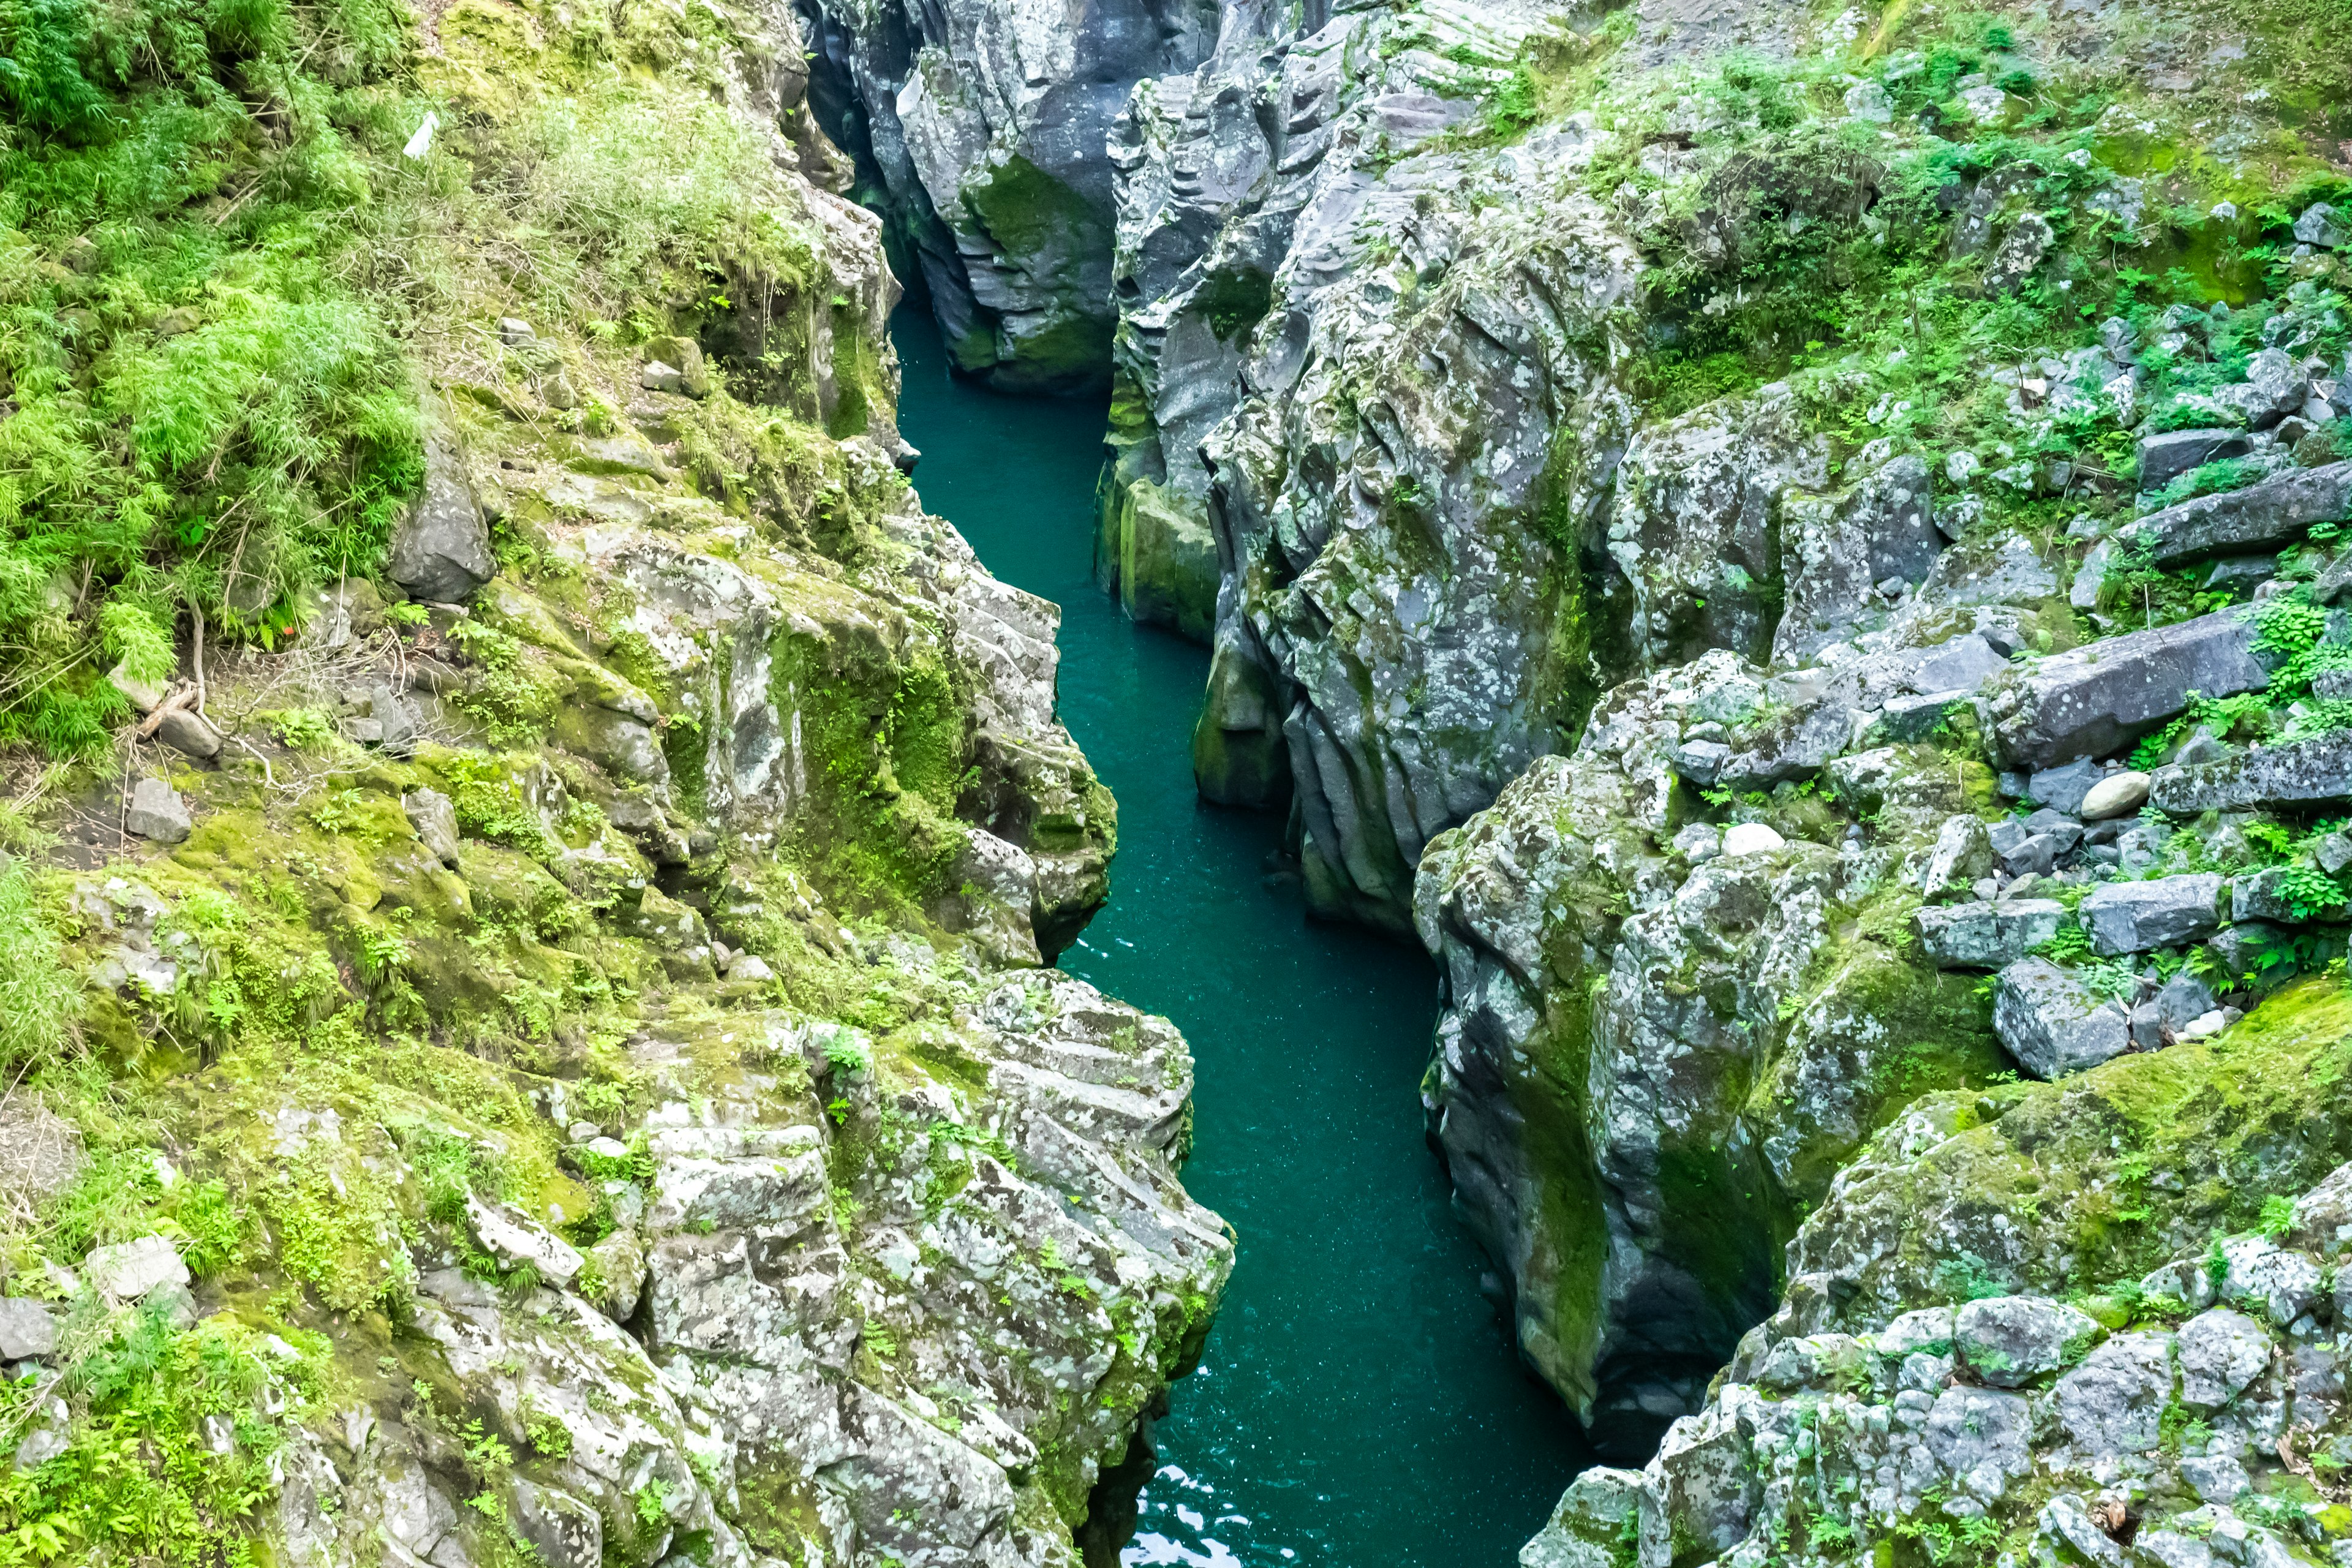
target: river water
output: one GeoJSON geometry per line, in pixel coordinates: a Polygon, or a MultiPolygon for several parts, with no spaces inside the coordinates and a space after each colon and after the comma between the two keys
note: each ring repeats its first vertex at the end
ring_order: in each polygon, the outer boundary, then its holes
{"type": "Polygon", "coordinates": [[[1131,623],[1091,582],[1092,516],[1106,407],[1099,402],[1002,398],[950,378],[935,324],[916,306],[893,322],[904,374],[900,428],[923,455],[916,478],[928,510],[951,520],[997,576],[1061,605],[1062,715],[1120,805],[1110,901],[1059,964],[1111,994],[1174,1020],[1197,1058],[1195,1145],[1184,1182],[1236,1228],[1239,1260],[1199,1372],[1179,1384],[1155,1435],[1160,1458],[1125,1563],[1504,1568],[1587,1458],[1563,1405],[1521,1369],[1480,1282],[1489,1264],[1450,1212],[1445,1181],[1423,1140],[1418,1093],[1434,1016],[1433,971],[1421,952],[1357,930],[1305,922],[1295,887],[1268,872],[1279,820],[1201,805],[1190,773],[1190,736],[1208,664],[1204,649],[1131,623]]]}

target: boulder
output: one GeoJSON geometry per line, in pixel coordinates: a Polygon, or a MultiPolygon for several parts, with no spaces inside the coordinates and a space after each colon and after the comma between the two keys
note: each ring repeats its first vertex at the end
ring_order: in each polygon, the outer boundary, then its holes
{"type": "Polygon", "coordinates": [[[225,744],[222,736],[205,719],[185,709],[177,709],[166,714],[158,723],[155,733],[160,741],[188,755],[203,760],[209,760],[218,755],[225,744]]]}
{"type": "Polygon", "coordinates": [[[1870,744],[1880,745],[1924,740],[1934,734],[1954,712],[1969,708],[1974,689],[1956,689],[1920,695],[1888,698],[1864,737],[1870,744]]]}
{"type": "Polygon", "coordinates": [[[1923,906],[1914,915],[1914,927],[1929,959],[1940,968],[1999,969],[2014,963],[2055,935],[2065,917],[2064,906],[2054,900],[2031,899],[1999,902],[1974,901],[1946,906],[1923,906]]]}
{"type": "Polygon", "coordinates": [[[2238,611],[2231,610],[2099,642],[2000,678],[1987,704],[2000,765],[2046,771],[2062,763],[2111,753],[2184,711],[2191,692],[2211,699],[2262,689],[2269,676],[2253,654],[2254,626],[2238,611]]]}
{"type": "Polygon", "coordinates": [[[2053,1397],[2060,1430],[2091,1459],[2147,1453],[2159,1442],[2161,1417],[2175,1391],[2168,1334],[2148,1332],[2120,1333],[2101,1343],[2056,1383],[2053,1397]]]}
{"type": "Polygon", "coordinates": [[[2318,905],[2305,902],[2290,879],[2291,868],[2278,867],[2236,876],[2231,882],[2231,910],[2234,920],[2252,920],[2300,923],[2315,918],[2325,907],[2339,910],[2344,906],[2341,892],[2333,904],[2318,905]]]}
{"type": "Polygon", "coordinates": [[[1921,1436],[1930,1457],[1963,1490],[1979,1498],[1999,1498],[2010,1481],[2028,1473],[2032,1466],[2032,1406],[2028,1399],[2017,1394],[1955,1384],[1936,1394],[1921,1436]]]}
{"type": "Polygon", "coordinates": [[[442,440],[427,440],[425,481],[419,497],[393,533],[386,574],[415,599],[438,603],[463,603],[497,574],[484,516],[456,451],[442,440]]]}
{"type": "Polygon", "coordinates": [[[2352,1247],[2352,1163],[2340,1166],[2295,1202],[2288,1239],[2296,1245],[2332,1257],[2352,1247]]]}
{"type": "Polygon", "coordinates": [[[2344,218],[2334,206],[2326,202],[2315,202],[2300,215],[2294,225],[2293,232],[2296,241],[2320,248],[2339,248],[2346,246],[2348,233],[2344,218]]]}
{"type": "Polygon", "coordinates": [[[127,833],[163,844],[173,845],[184,842],[191,835],[194,824],[184,801],[164,780],[152,777],[141,778],[134,786],[131,799],[121,821],[127,833]]]}
{"type": "Polygon", "coordinates": [[[2151,781],[2147,773],[2127,771],[2100,780],[2083,798],[2078,815],[2086,822],[2103,820],[2126,816],[2137,811],[2147,802],[2151,781]]]}
{"type": "Polygon", "coordinates": [[[2153,774],[2150,798],[2159,809],[2175,816],[2194,816],[2211,809],[2236,810],[2352,803],[2352,731],[2336,731],[2307,739],[2252,750],[2210,762],[2166,767],[2153,774]]]}
{"type": "Polygon", "coordinates": [[[1987,679],[2008,666],[2007,657],[1994,649],[1985,636],[1970,632],[1926,650],[1905,677],[1906,683],[1919,693],[1974,692],[1987,679]]]}
{"type": "Polygon", "coordinates": [[[2075,1308],[2037,1296],[1984,1298],[1960,1306],[1956,1314],[1954,1340],[1958,1362],[1984,1384],[2001,1388],[2020,1388],[2064,1366],[2101,1336],[2100,1324],[2075,1308]]]}
{"type": "Polygon", "coordinates": [[[2200,941],[2214,932],[2219,924],[2219,906],[2222,879],[2217,873],[2194,873],[2141,881],[2108,882],[2096,887],[2080,906],[2080,917],[2097,952],[2105,955],[2145,952],[2200,941]]]}
{"type": "Polygon", "coordinates": [[[1721,852],[1726,857],[1767,853],[1785,847],[1786,840],[1775,830],[1767,825],[1759,823],[1739,823],[1727,829],[1722,837],[1721,852]]]}
{"type": "Polygon", "coordinates": [[[696,399],[707,398],[714,385],[701,345],[694,339],[680,334],[651,340],[645,348],[649,359],[668,371],[667,384],[655,389],[652,384],[653,364],[647,364],[646,384],[649,389],[673,391],[696,399]]]}
{"type": "Polygon", "coordinates": [[[2294,540],[2314,523],[2341,521],[2352,515],[2352,462],[2337,462],[2316,468],[2293,468],[2242,489],[2198,498],[2147,515],[2119,531],[2116,537],[2126,549],[2161,568],[2189,560],[2271,549],[2294,540]]]}
{"type": "Polygon", "coordinates": [[[2214,1411],[2233,1399],[2268,1366],[2272,1352],[2271,1339],[2259,1322],[2228,1308],[2215,1308],[2192,1319],[2179,1330],[2176,1342],[2182,1405],[2200,1413],[2214,1411]]]}
{"type": "Polygon", "coordinates": [[[1971,815],[1955,815],[1945,821],[1922,875],[1923,896],[1931,900],[1965,893],[1979,879],[1990,874],[1994,865],[1994,850],[1984,822],[1971,815]]]}
{"type": "Polygon", "coordinates": [[[2160,490],[2176,477],[2208,462],[2244,456],[2252,448],[2245,433],[2229,428],[2198,428],[2166,432],[2143,438],[2138,447],[2138,488],[2143,491],[2160,490]]]}
{"type": "Polygon", "coordinates": [[[457,865],[460,837],[453,803],[447,795],[430,789],[421,789],[402,796],[401,804],[410,824],[429,852],[445,866],[454,869],[457,865]]]}
{"type": "Polygon", "coordinates": [[[2086,757],[2057,767],[2039,769],[2030,775],[2025,796],[2033,802],[2067,816],[2077,816],[2090,790],[2100,782],[2102,775],[2095,763],[2086,757]]]}
{"type": "Polygon", "coordinates": [[[2027,956],[2001,969],[1997,984],[1993,1021],[1996,1034],[2021,1067],[2039,1079],[2051,1079],[2084,1070],[2124,1052],[2130,1045],[2127,1013],[2118,1002],[2093,995],[2073,973],[2044,959],[2027,956]]]}

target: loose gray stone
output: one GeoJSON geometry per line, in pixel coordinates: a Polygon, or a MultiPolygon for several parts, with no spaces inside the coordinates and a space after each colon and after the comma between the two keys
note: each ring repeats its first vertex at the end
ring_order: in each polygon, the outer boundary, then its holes
{"type": "Polygon", "coordinates": [[[2034,671],[2016,670],[1997,679],[1987,705],[2000,764],[2046,771],[2062,763],[2111,753],[2184,710],[2192,691],[2210,699],[2261,689],[2269,676],[2252,652],[2254,627],[2240,612],[2232,610],[2105,640],[2042,662],[2034,671]]]}
{"type": "Polygon", "coordinates": [[[1926,650],[1906,679],[1914,690],[1923,693],[1974,692],[1989,677],[2007,667],[2007,657],[1994,649],[1985,637],[1972,632],[1926,650]]]}
{"type": "Polygon", "coordinates": [[[2247,455],[2252,449],[2250,438],[2242,432],[2223,427],[2171,431],[2144,437],[2139,444],[2138,485],[2142,491],[2160,490],[2176,477],[2208,462],[2247,455]]]}
{"type": "Polygon", "coordinates": [[[2177,1345],[2181,1403],[2200,1413],[2215,1410],[2235,1398],[2269,1363],[2273,1348],[2268,1335],[2255,1321],[2227,1308],[2213,1308],[2190,1320],[2179,1332],[2177,1345]]]}
{"type": "Polygon", "coordinates": [[[1992,872],[1995,856],[1984,822],[1970,815],[1955,815],[1945,821],[1922,877],[1923,896],[1931,900],[1968,891],[1977,880],[1992,872]]]}
{"type": "Polygon", "coordinates": [[[1993,1020],[1997,1035],[2021,1067],[2039,1079],[2052,1079],[2095,1067],[2129,1047],[2127,1013],[2118,1003],[2092,995],[2071,973],[2043,959],[2027,956],[2001,970],[1997,985],[1993,1020]]]}
{"type": "Polygon", "coordinates": [[[404,760],[414,754],[417,731],[416,717],[407,704],[387,686],[377,686],[371,691],[370,714],[380,726],[378,743],[386,755],[404,760]]]}
{"type": "MultiPolygon", "coordinates": [[[[2290,868],[2276,867],[2237,876],[2231,882],[2231,907],[2233,919],[2252,919],[2297,924],[2316,917],[2320,909],[2298,903],[2290,888],[2290,868]]],[[[2341,909],[2341,902],[2329,907],[2341,909]]]]}
{"type": "Polygon", "coordinates": [[[2288,469],[2244,488],[2197,498],[2147,515],[2120,530],[2116,538],[2129,550],[2164,569],[2194,558],[2271,549],[2292,541],[2315,523],[2341,521],[2352,513],[2352,462],[2339,462],[2317,468],[2288,469]]]}
{"type": "Polygon", "coordinates": [[[0,1360],[9,1361],[46,1358],[54,1352],[57,1342],[56,1325],[48,1311],[37,1301],[21,1298],[0,1298],[0,1360]]]}
{"type": "Polygon", "coordinates": [[[2038,770],[2030,774],[2026,798],[2067,816],[2077,815],[2087,794],[2103,777],[2095,763],[2086,757],[2062,766],[2038,770]]]}
{"type": "Polygon", "coordinates": [[[2203,584],[2208,591],[2219,589],[2233,592],[2247,591],[2277,575],[2277,557],[2271,553],[2231,557],[2216,562],[2208,573],[2203,584]]]}
{"type": "Polygon", "coordinates": [[[2163,1022],[2176,1031],[2189,1022],[2213,1010],[2217,1003],[2211,989],[2202,981],[2183,969],[2162,987],[2153,1001],[2163,1022]]]}
{"type": "Polygon", "coordinates": [[[126,1243],[96,1248],[89,1256],[81,1269],[86,1281],[103,1295],[123,1302],[140,1300],[163,1286],[187,1286],[191,1277],[172,1242],[164,1237],[150,1236],[126,1243]]]}
{"type": "Polygon", "coordinates": [[[1983,1382],[1996,1387],[2017,1388],[2059,1369],[2103,1333],[2096,1321],[2074,1308],[2040,1297],[2014,1296],[1984,1299],[1966,1303],[1956,1311],[1955,1345],[1959,1363],[1983,1382]]]}
{"type": "Polygon", "coordinates": [[[219,755],[224,744],[223,736],[205,719],[184,708],[168,712],[159,723],[155,731],[157,739],[184,753],[205,761],[219,755]]]}
{"type": "Polygon", "coordinates": [[[459,853],[459,833],[453,803],[447,795],[430,789],[421,789],[403,796],[401,804],[411,825],[430,853],[446,866],[455,869],[459,853]]]}
{"type": "Polygon", "coordinates": [[[1972,689],[1948,690],[1916,696],[1898,696],[1886,700],[1865,738],[1873,745],[1920,741],[1931,735],[1955,712],[1969,707],[1972,689]]]}
{"type": "Polygon", "coordinates": [[[2298,216],[2293,230],[2295,238],[2302,243],[2323,248],[2338,248],[2346,246],[2347,230],[2336,209],[2326,202],[2315,202],[2298,216]]]}
{"type": "Polygon", "coordinates": [[[161,778],[146,777],[136,782],[131,802],[122,819],[127,832],[162,844],[180,844],[191,836],[194,822],[182,797],[161,778]]]}
{"type": "Polygon", "coordinates": [[[2196,873],[2142,881],[2108,882],[2098,886],[2082,903],[2079,913],[2096,951],[2104,955],[2139,952],[2203,940],[2218,928],[2221,878],[2216,873],[2196,873]]]}
{"type": "Polygon", "coordinates": [[[1931,962],[1941,968],[1999,969],[2020,959],[2055,935],[2065,917],[2064,906],[2054,900],[2028,899],[2011,901],[1974,901],[1947,906],[1922,906],[1914,915],[1914,926],[1931,962]]]}
{"type": "Polygon", "coordinates": [[[415,599],[439,603],[464,603],[496,574],[485,520],[456,451],[437,438],[426,442],[425,476],[421,495],[394,532],[386,573],[415,599]]]}
{"type": "Polygon", "coordinates": [[[2159,769],[2152,778],[2151,799],[2159,809],[2174,816],[2193,816],[2207,810],[2263,809],[2352,801],[2352,730],[2269,746],[2214,761],[2159,769]]]}

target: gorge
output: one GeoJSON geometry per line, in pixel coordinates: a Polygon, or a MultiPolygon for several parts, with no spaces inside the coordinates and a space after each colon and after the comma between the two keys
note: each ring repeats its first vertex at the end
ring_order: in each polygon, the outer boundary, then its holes
{"type": "Polygon", "coordinates": [[[0,26],[0,1563],[604,1568],[1519,1561],[1525,1568],[2284,1568],[2352,1561],[2347,1057],[2352,1048],[2352,86],[2340,0],[1829,5],[810,0],[572,6],[533,0],[37,0],[0,26]]]}

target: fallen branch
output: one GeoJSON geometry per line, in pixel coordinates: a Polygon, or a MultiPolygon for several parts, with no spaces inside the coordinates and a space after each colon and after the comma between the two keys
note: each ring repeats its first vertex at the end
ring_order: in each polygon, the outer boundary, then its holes
{"type": "Polygon", "coordinates": [[[152,736],[166,717],[188,707],[196,699],[197,688],[184,685],[176,689],[154,708],[141,723],[134,732],[136,739],[144,740],[152,736]]]}

